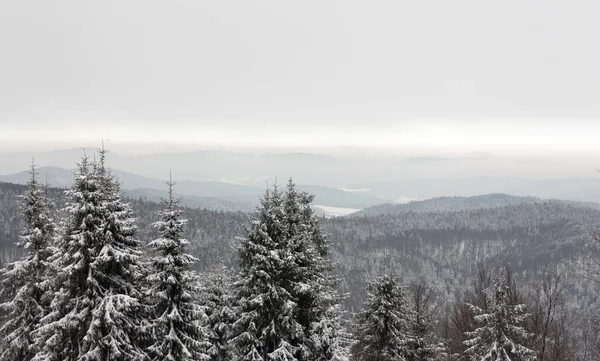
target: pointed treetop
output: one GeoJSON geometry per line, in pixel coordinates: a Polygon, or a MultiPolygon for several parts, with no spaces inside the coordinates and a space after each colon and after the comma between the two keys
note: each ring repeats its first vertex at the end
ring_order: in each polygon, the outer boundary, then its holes
{"type": "Polygon", "coordinates": [[[168,204],[173,205],[178,204],[181,200],[181,198],[177,198],[175,197],[174,188],[177,184],[177,182],[172,180],[172,172],[170,169],[169,174],[169,180],[164,182],[168,187],[168,196],[164,201],[168,204]]]}
{"type": "Polygon", "coordinates": [[[32,161],[30,169],[29,174],[31,174],[31,181],[32,183],[36,183],[36,174],[37,174],[35,161],[33,157],[32,156],[32,161]]]}
{"type": "Polygon", "coordinates": [[[109,151],[109,150],[105,148],[104,141],[104,139],[102,139],[101,143],[101,147],[98,151],[99,156],[100,158],[99,165],[101,170],[103,171],[105,167],[105,163],[106,155],[109,151]]]}
{"type": "Polygon", "coordinates": [[[289,189],[293,189],[296,185],[294,182],[292,177],[290,177],[288,181],[288,187],[289,189]]]}

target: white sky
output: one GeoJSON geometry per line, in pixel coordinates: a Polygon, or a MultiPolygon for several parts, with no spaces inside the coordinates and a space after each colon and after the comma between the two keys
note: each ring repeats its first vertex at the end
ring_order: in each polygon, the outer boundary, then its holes
{"type": "Polygon", "coordinates": [[[101,137],[123,142],[161,142],[256,146],[352,146],[454,149],[503,152],[574,153],[600,151],[600,50],[598,44],[600,3],[596,1],[522,0],[493,1],[311,1],[135,1],[25,0],[0,2],[0,137],[3,149],[21,149],[38,144],[97,142],[101,137]]]}

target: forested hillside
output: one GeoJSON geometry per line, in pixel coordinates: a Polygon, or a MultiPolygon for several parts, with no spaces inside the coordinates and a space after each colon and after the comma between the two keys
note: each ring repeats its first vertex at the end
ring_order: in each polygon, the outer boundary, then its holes
{"type": "MultiPolygon", "coordinates": [[[[598,223],[600,212],[589,208],[581,208],[553,202],[535,203],[468,211],[448,212],[405,213],[372,217],[346,217],[329,220],[325,226],[339,253],[339,263],[342,268],[348,267],[344,274],[372,275],[377,272],[397,272],[430,277],[451,294],[465,285],[475,273],[477,261],[496,266],[509,262],[516,270],[531,272],[547,266],[554,267],[564,260],[575,259],[580,255],[589,236],[586,232],[587,226],[598,223]]],[[[350,289],[361,289],[356,284],[350,289]]]]}
{"type": "MultiPolygon", "coordinates": [[[[477,261],[496,266],[508,262],[518,271],[527,273],[546,267],[555,267],[564,260],[573,261],[586,252],[583,247],[589,238],[589,233],[600,220],[600,210],[554,201],[529,201],[515,205],[457,211],[447,211],[450,198],[442,203],[442,210],[423,212],[408,211],[390,215],[352,216],[322,219],[324,229],[333,245],[334,259],[344,280],[343,289],[351,293],[348,302],[349,310],[354,310],[363,303],[365,281],[382,272],[392,272],[409,276],[421,275],[431,278],[448,297],[452,297],[458,289],[465,286],[475,274],[477,261]]],[[[202,260],[198,264],[199,269],[209,269],[221,262],[230,267],[235,267],[236,237],[242,236],[244,226],[248,223],[249,215],[241,212],[221,212],[185,207],[185,213],[190,222],[185,235],[191,242],[191,252],[202,260]]],[[[19,219],[16,198],[26,187],[0,182],[1,240],[4,260],[14,258],[19,252],[14,245],[19,228],[19,219]]],[[[142,239],[153,239],[155,232],[149,225],[156,221],[159,203],[138,199],[129,199],[137,218],[142,239]]],[[[51,189],[55,205],[65,201],[59,189],[51,189]]],[[[464,198],[455,198],[459,208],[466,202],[464,198]]]]}
{"type": "Polygon", "coordinates": [[[372,216],[410,212],[424,212],[447,211],[451,212],[455,211],[472,210],[487,208],[492,208],[539,202],[550,201],[554,203],[561,203],[568,204],[579,207],[584,207],[598,209],[600,208],[600,204],[591,202],[581,202],[555,199],[545,200],[535,197],[513,196],[505,194],[488,194],[479,196],[463,197],[456,196],[450,197],[437,197],[420,201],[413,201],[406,203],[386,203],[369,207],[359,212],[354,213],[353,216],[372,216]]]}

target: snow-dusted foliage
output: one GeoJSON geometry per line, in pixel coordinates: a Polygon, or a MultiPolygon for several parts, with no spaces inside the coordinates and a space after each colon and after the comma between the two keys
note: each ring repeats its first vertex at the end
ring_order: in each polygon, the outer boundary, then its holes
{"type": "Polygon", "coordinates": [[[141,272],[140,242],[136,238],[136,227],[131,208],[123,202],[118,182],[104,167],[104,152],[102,150],[100,163],[89,163],[85,157],[80,164],[71,189],[66,192],[69,200],[65,210],[67,216],[64,232],[58,239],[57,245],[59,249],[55,262],[57,274],[54,280],[54,296],[48,313],[43,319],[37,334],[37,344],[42,350],[33,358],[40,361],[65,360],[74,361],[143,360],[147,357],[137,342],[139,321],[137,317],[140,307],[139,279],[141,272]]]}
{"type": "Polygon", "coordinates": [[[527,317],[524,304],[511,304],[508,293],[509,287],[505,271],[501,271],[497,277],[493,288],[488,293],[490,309],[486,310],[474,305],[469,305],[475,316],[474,318],[479,327],[473,331],[465,333],[470,339],[464,342],[467,347],[465,352],[472,361],[520,361],[535,360],[535,352],[523,345],[524,341],[529,337],[522,325],[527,317]]]}
{"type": "Polygon", "coordinates": [[[330,243],[326,238],[316,217],[312,205],[314,195],[296,191],[294,182],[290,178],[284,198],[284,208],[287,224],[287,233],[292,251],[296,254],[295,268],[290,278],[294,284],[291,293],[298,305],[298,318],[307,336],[307,341],[302,347],[302,359],[317,360],[330,360],[338,356],[338,353],[343,353],[343,347],[340,343],[342,334],[341,314],[339,306],[340,297],[336,290],[339,280],[331,274],[332,268],[330,257],[330,243]]]}
{"type": "MultiPolygon", "coordinates": [[[[583,239],[586,223],[591,228],[600,217],[599,210],[564,203],[540,202],[474,210],[418,212],[327,219],[314,217],[311,195],[296,190],[291,182],[286,189],[270,190],[239,248],[240,273],[230,283],[222,270],[215,271],[216,262],[231,270],[236,258],[234,240],[248,216],[242,214],[186,208],[179,239],[193,239],[184,251],[199,259],[188,266],[204,271],[200,283],[190,274],[189,300],[194,328],[206,336],[180,338],[181,344],[198,346],[198,359],[227,360],[325,360],[368,359],[360,327],[355,328],[358,341],[349,355],[344,349],[355,340],[343,333],[339,303],[351,312],[364,303],[366,280],[377,274],[394,273],[405,279],[423,278],[424,282],[406,287],[402,334],[397,360],[500,360],[530,360],[533,354],[513,356],[511,343],[536,351],[539,361],[560,360],[592,361],[598,359],[599,334],[597,287],[592,273],[587,273],[590,260],[583,239]],[[508,277],[505,305],[515,313],[517,331],[509,327],[508,338],[493,339],[497,314],[494,280],[484,269],[500,267],[504,262],[518,264],[518,278],[508,277]],[[341,302],[335,286],[351,295],[341,302]],[[531,315],[524,323],[522,311],[525,302],[531,315]],[[342,283],[332,276],[331,257],[335,262],[335,274],[343,278],[342,283]],[[519,336],[518,327],[523,327],[532,337],[519,336]],[[540,274],[545,268],[555,276],[540,274]],[[486,260],[475,268],[474,261],[486,260]]],[[[70,192],[50,188],[34,192],[21,185],[0,182],[0,265],[7,264],[0,275],[0,360],[49,360],[150,359],[149,353],[165,345],[180,345],[175,338],[156,327],[158,318],[177,320],[179,313],[152,313],[160,302],[155,282],[161,274],[147,262],[161,255],[156,246],[142,262],[137,239],[156,240],[158,228],[152,227],[163,205],[144,199],[131,200],[140,228],[137,234],[130,207],[122,202],[118,182],[105,167],[104,150],[97,162],[87,162],[79,170],[70,192]],[[54,227],[44,205],[46,193],[58,204],[68,203],[54,227]],[[54,237],[58,253],[47,249],[54,237]],[[21,203],[16,196],[27,192],[21,203]],[[20,249],[13,245],[19,239],[20,249]]],[[[170,239],[161,236],[154,244],[163,248],[170,239]]],[[[383,361],[392,353],[380,353],[383,361]]]]}
{"type": "Polygon", "coordinates": [[[442,343],[440,339],[436,334],[437,316],[436,308],[433,297],[433,291],[423,278],[411,282],[409,289],[409,301],[412,312],[411,327],[411,331],[413,341],[409,344],[411,351],[408,360],[413,361],[430,361],[437,360],[445,351],[442,343]]]}
{"type": "Polygon", "coordinates": [[[378,278],[368,286],[368,300],[363,311],[358,314],[355,330],[356,343],[353,347],[353,356],[356,361],[403,361],[412,360],[414,355],[411,344],[415,342],[411,334],[411,322],[413,316],[406,298],[404,289],[395,278],[385,275],[378,278]]]}
{"type": "Polygon", "coordinates": [[[280,192],[277,186],[267,191],[239,249],[240,279],[237,285],[237,295],[239,316],[233,327],[236,360],[329,360],[335,357],[338,345],[339,319],[337,309],[338,296],[333,289],[334,281],[328,274],[331,266],[327,259],[329,247],[311,210],[312,197],[304,193],[296,192],[294,184],[290,179],[286,193],[280,192]]]}
{"type": "Polygon", "coordinates": [[[227,361],[231,359],[232,351],[229,342],[231,324],[235,321],[234,301],[232,297],[231,280],[228,276],[228,270],[223,267],[208,275],[208,278],[204,285],[201,302],[207,316],[206,323],[208,338],[211,345],[208,351],[208,353],[212,361],[227,361]]]}
{"type": "Polygon", "coordinates": [[[186,220],[181,218],[183,212],[178,207],[178,200],[174,198],[173,188],[175,183],[168,181],[168,198],[164,200],[164,208],[160,213],[160,220],[153,225],[158,230],[160,237],[150,242],[148,246],[155,254],[150,260],[151,268],[148,280],[150,286],[147,292],[150,299],[150,308],[151,340],[148,352],[152,360],[161,361],[199,361],[210,359],[207,352],[210,347],[206,330],[202,324],[206,316],[201,307],[196,303],[198,290],[197,277],[191,268],[196,258],[185,252],[188,242],[183,236],[186,220]]]}
{"type": "Polygon", "coordinates": [[[290,356],[289,360],[295,360],[296,351],[291,344],[299,344],[303,336],[303,329],[293,315],[298,306],[286,286],[282,275],[289,266],[285,263],[291,263],[290,251],[286,241],[282,194],[277,187],[267,192],[261,201],[262,205],[248,230],[248,236],[242,240],[239,250],[240,279],[237,285],[238,319],[234,324],[234,336],[232,340],[236,352],[235,361],[281,360],[285,356],[290,356]]]}
{"type": "Polygon", "coordinates": [[[32,336],[33,332],[37,327],[49,303],[49,290],[47,278],[51,271],[50,259],[53,253],[53,239],[55,232],[55,225],[51,215],[51,207],[44,188],[40,186],[34,164],[32,165],[26,194],[21,197],[21,205],[22,229],[18,245],[26,250],[25,256],[20,260],[8,264],[4,269],[0,270],[0,297],[6,301],[0,304],[0,310],[4,316],[0,328],[0,360],[5,361],[19,360],[24,361],[30,360],[37,351],[32,336]]]}

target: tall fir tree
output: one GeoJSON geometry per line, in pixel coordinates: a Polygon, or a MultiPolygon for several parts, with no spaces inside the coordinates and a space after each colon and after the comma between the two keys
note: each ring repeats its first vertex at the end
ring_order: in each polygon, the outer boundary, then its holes
{"type": "Polygon", "coordinates": [[[307,340],[302,346],[302,360],[330,360],[336,357],[343,347],[340,343],[340,338],[343,334],[340,307],[341,298],[336,289],[340,280],[331,273],[333,268],[330,257],[330,244],[323,233],[312,206],[314,195],[297,191],[295,183],[290,179],[287,185],[284,204],[285,216],[287,223],[287,237],[291,248],[296,256],[295,269],[295,276],[291,277],[293,284],[291,292],[298,305],[298,319],[304,330],[307,340]]]}
{"type": "Polygon", "coordinates": [[[465,352],[472,361],[528,361],[537,359],[534,352],[522,344],[530,336],[522,326],[527,317],[524,304],[514,304],[510,298],[506,271],[502,270],[497,277],[493,289],[488,292],[490,311],[486,311],[480,307],[468,305],[475,315],[475,320],[479,327],[473,331],[465,333],[470,339],[464,342],[467,347],[465,352]]]}
{"type": "Polygon", "coordinates": [[[232,356],[232,351],[229,340],[231,332],[230,329],[236,317],[231,286],[232,280],[227,269],[222,267],[215,270],[208,275],[203,292],[201,301],[207,317],[206,324],[209,341],[211,345],[207,352],[212,361],[230,361],[232,356]]]}
{"type": "Polygon", "coordinates": [[[148,293],[151,297],[150,311],[151,315],[152,340],[148,350],[152,360],[161,361],[196,361],[207,360],[211,357],[206,353],[210,347],[207,333],[203,325],[206,316],[200,306],[196,303],[198,290],[197,277],[191,268],[196,258],[185,252],[189,241],[183,238],[184,228],[187,221],[181,218],[183,211],[177,207],[179,200],[174,197],[174,187],[175,183],[169,180],[168,184],[168,198],[164,200],[164,208],[160,213],[160,220],[154,224],[161,236],[147,245],[156,254],[151,260],[151,271],[148,279],[150,286],[148,293]]]}
{"type": "Polygon", "coordinates": [[[241,240],[239,251],[240,279],[237,285],[238,319],[233,326],[234,336],[232,340],[236,354],[234,359],[239,361],[296,360],[299,352],[298,345],[303,337],[303,330],[296,317],[297,305],[289,291],[289,281],[284,278],[294,268],[289,264],[294,262],[285,236],[286,228],[282,195],[276,185],[273,190],[267,190],[256,215],[248,229],[247,237],[241,240]]]}
{"type": "Polygon", "coordinates": [[[95,318],[93,322],[100,325],[89,333],[90,339],[96,338],[103,341],[91,342],[89,355],[84,355],[85,360],[98,360],[108,357],[112,360],[127,359],[145,359],[146,356],[140,345],[140,338],[144,337],[140,332],[143,320],[140,319],[141,309],[140,301],[142,297],[141,288],[142,277],[145,273],[140,241],[137,237],[136,220],[131,206],[124,201],[119,181],[105,165],[107,151],[103,146],[99,153],[99,162],[94,164],[95,172],[101,192],[104,211],[104,220],[103,231],[104,244],[97,257],[91,266],[97,270],[98,282],[105,291],[102,302],[95,311],[95,318]]]}
{"type": "Polygon", "coordinates": [[[368,298],[365,309],[358,314],[355,329],[356,342],[352,349],[353,358],[358,361],[405,361],[410,360],[415,356],[411,344],[415,341],[411,333],[411,322],[413,315],[411,311],[402,286],[398,282],[395,278],[385,275],[378,278],[368,286],[368,298]]]}
{"type": "Polygon", "coordinates": [[[282,194],[277,186],[267,190],[256,215],[247,231],[249,235],[242,240],[239,250],[241,277],[237,290],[240,316],[234,327],[237,360],[332,360],[340,348],[338,334],[341,327],[338,309],[338,296],[334,289],[335,280],[329,273],[331,266],[328,256],[328,245],[312,210],[312,196],[296,191],[294,183],[290,180],[286,192],[282,194]]]}
{"type": "Polygon", "coordinates": [[[118,182],[104,166],[104,157],[106,153],[103,149],[100,153],[100,163],[90,163],[85,156],[79,165],[72,188],[66,193],[70,200],[65,210],[67,216],[64,233],[59,239],[58,245],[60,253],[55,262],[58,270],[55,280],[55,290],[50,312],[44,317],[37,333],[37,343],[42,349],[33,360],[46,361],[59,360],[63,361],[146,360],[146,355],[138,344],[138,314],[140,309],[138,285],[141,272],[141,261],[140,242],[136,238],[137,232],[131,208],[123,201],[118,182]]]}
{"type": "Polygon", "coordinates": [[[35,164],[32,164],[26,194],[21,197],[21,205],[22,229],[18,246],[24,248],[26,253],[22,259],[8,264],[4,269],[0,270],[0,298],[8,300],[0,305],[0,311],[5,315],[0,327],[0,361],[30,361],[37,351],[32,336],[49,304],[49,289],[47,279],[51,269],[50,258],[54,252],[53,245],[53,239],[56,227],[51,216],[51,206],[45,190],[39,183],[35,164]]]}

